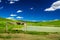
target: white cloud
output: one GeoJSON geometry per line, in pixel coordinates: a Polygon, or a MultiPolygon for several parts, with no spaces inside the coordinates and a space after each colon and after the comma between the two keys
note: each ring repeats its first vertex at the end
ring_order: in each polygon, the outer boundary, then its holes
{"type": "Polygon", "coordinates": [[[10,4],[14,4],[16,2],[20,0],[8,0],[10,4]]]}
{"type": "Polygon", "coordinates": [[[53,20],[48,20],[51,21],[59,21],[59,19],[55,19],[53,20]]]}
{"type": "Polygon", "coordinates": [[[35,22],[38,20],[29,20],[35,22]]]}
{"type": "Polygon", "coordinates": [[[9,16],[18,16],[16,14],[12,14],[9,16]]]}
{"type": "Polygon", "coordinates": [[[24,12],[21,10],[17,10],[17,13],[24,12]]]}
{"type": "Polygon", "coordinates": [[[24,18],[19,16],[17,16],[19,17],[15,17],[19,19],[24,18]]]}
{"type": "Polygon", "coordinates": [[[33,7],[29,8],[32,10],[33,10],[33,7]]]}
{"type": "Polygon", "coordinates": [[[47,20],[42,20],[42,22],[47,22],[47,20]]]}
{"type": "Polygon", "coordinates": [[[18,0],[7,0],[10,1],[20,1],[18,0]]]}
{"type": "Polygon", "coordinates": [[[1,8],[0,6],[0,9],[3,9],[3,5],[1,8]]]}
{"type": "Polygon", "coordinates": [[[3,0],[0,0],[0,4],[2,1],[3,0]]]}
{"type": "Polygon", "coordinates": [[[16,2],[10,1],[10,4],[14,4],[16,2]]]}
{"type": "Polygon", "coordinates": [[[13,0],[16,1],[20,1],[18,0],[13,0]]]}
{"type": "Polygon", "coordinates": [[[45,9],[44,11],[54,11],[58,9],[60,9],[60,0],[55,2],[51,5],[51,7],[45,9]]]}
{"type": "Polygon", "coordinates": [[[52,21],[58,21],[60,19],[55,19],[52,21]]]}
{"type": "Polygon", "coordinates": [[[8,17],[5,19],[14,19],[14,17],[8,17]]]}
{"type": "Polygon", "coordinates": [[[49,8],[45,9],[45,11],[53,11],[57,10],[52,8],[49,8]]]}

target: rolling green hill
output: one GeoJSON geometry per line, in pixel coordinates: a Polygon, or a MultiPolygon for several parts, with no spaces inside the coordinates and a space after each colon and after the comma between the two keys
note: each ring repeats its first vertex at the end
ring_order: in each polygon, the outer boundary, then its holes
{"type": "Polygon", "coordinates": [[[36,26],[49,26],[52,27],[50,26],[54,27],[52,26],[56,27],[60,27],[60,20],[56,21],[52,21],[42,22],[27,22],[27,25],[36,26]]]}
{"type": "MultiPolygon", "coordinates": [[[[60,20],[59,21],[47,21],[47,22],[31,22],[31,21],[26,21],[27,24],[27,26],[54,26],[54,27],[60,27],[60,20]]],[[[6,22],[22,22],[23,20],[10,20],[10,19],[0,18],[0,28],[4,28],[6,26],[6,22]]],[[[22,25],[11,25],[11,24],[8,24],[8,27],[18,27],[18,28],[21,27],[22,25]],[[18,26],[19,26],[19,27],[18,26]]]]}
{"type": "MultiPolygon", "coordinates": [[[[29,21],[23,21],[25,22],[27,23],[27,26],[41,26],[42,28],[42,26],[55,27],[60,27],[60,20],[56,21],[52,21],[42,22],[33,22],[29,21]]],[[[24,20],[13,20],[2,18],[0,18],[0,33],[5,32],[6,28],[6,23],[9,22],[24,22],[22,21],[24,20]]],[[[8,23],[7,26],[8,30],[10,30],[15,29],[13,30],[20,29],[22,27],[24,27],[24,25],[19,25],[15,24],[13,25],[8,23]]]]}
{"type": "Polygon", "coordinates": [[[6,24],[8,28],[8,30],[10,30],[14,28],[20,28],[24,26],[22,25],[21,25],[13,24],[15,25],[7,23],[8,22],[17,22],[17,20],[13,20],[2,18],[0,18],[0,32],[6,30],[6,24]]]}

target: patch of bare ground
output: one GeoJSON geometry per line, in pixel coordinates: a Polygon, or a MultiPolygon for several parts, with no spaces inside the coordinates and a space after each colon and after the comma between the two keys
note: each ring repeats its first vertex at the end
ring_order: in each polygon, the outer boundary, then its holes
{"type": "Polygon", "coordinates": [[[2,34],[0,34],[0,36],[2,36],[0,39],[1,40],[60,40],[59,37],[60,39],[60,35],[56,34],[43,35],[32,35],[30,34],[18,33],[13,34],[9,33],[11,34],[4,33],[2,34]],[[8,36],[9,37],[10,35],[10,38],[3,38],[7,36],[8,36]]]}

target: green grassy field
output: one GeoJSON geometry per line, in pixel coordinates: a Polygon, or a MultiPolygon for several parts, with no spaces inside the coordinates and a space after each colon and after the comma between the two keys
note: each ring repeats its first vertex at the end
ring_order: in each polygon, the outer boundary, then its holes
{"type": "MultiPolygon", "coordinates": [[[[24,26],[22,25],[14,25],[8,24],[8,32],[10,33],[6,33],[5,31],[6,27],[6,22],[19,22],[17,21],[22,22],[21,20],[13,20],[2,18],[0,18],[0,40],[60,40],[60,32],[49,32],[51,33],[47,32],[42,32],[30,31],[25,31],[27,32],[20,30],[11,30],[14,28],[20,28],[24,26]]],[[[59,21],[55,21],[47,22],[49,21],[45,22],[32,22],[26,21],[27,25],[30,26],[48,26],[52,27],[50,26],[56,27],[60,27],[60,19],[59,21]]]]}
{"type": "MultiPolygon", "coordinates": [[[[28,26],[54,26],[54,27],[60,27],[60,20],[57,21],[47,21],[47,22],[31,22],[31,21],[26,21],[26,22],[28,26]]],[[[0,29],[1,27],[5,27],[6,26],[6,22],[21,22],[22,20],[19,21],[19,20],[10,20],[10,19],[0,18],[0,29]]],[[[10,24],[8,26],[11,26],[10,24]]],[[[15,25],[15,26],[18,26],[18,25],[15,25]]],[[[14,25],[13,25],[14,26],[14,25]]]]}
{"type": "Polygon", "coordinates": [[[6,28],[6,22],[7,24],[8,28],[8,30],[12,30],[14,28],[19,28],[23,27],[23,25],[11,24],[7,23],[7,22],[19,22],[17,20],[13,20],[2,18],[0,18],[0,34],[2,30],[2,33],[6,28]]]}
{"type": "MultiPolygon", "coordinates": [[[[52,27],[50,26],[55,27],[60,27],[60,20],[58,21],[52,21],[48,22],[50,21],[44,22],[36,22],[26,21],[28,27],[29,26],[48,26],[52,27]]],[[[9,22],[22,22],[22,20],[13,20],[2,18],[0,18],[0,30],[3,30],[1,29],[5,30],[6,26],[6,23],[9,22]]],[[[18,24],[12,25],[8,23],[8,30],[10,30],[14,28],[20,28],[25,26],[22,25],[16,25],[18,24]]]]}
{"type": "MultiPolygon", "coordinates": [[[[29,26],[47,26],[50,27],[48,26],[52,27],[50,26],[55,27],[60,27],[60,20],[56,21],[52,21],[42,22],[36,22],[26,21],[28,27],[29,26]]],[[[8,22],[22,22],[22,20],[13,20],[2,18],[0,18],[0,27],[1,31],[3,29],[5,29],[7,21],[8,22]]],[[[22,25],[18,25],[16,24],[12,25],[8,23],[7,26],[8,24],[8,28],[9,30],[13,28],[20,28],[25,26],[22,25]]]]}
{"type": "Polygon", "coordinates": [[[48,26],[52,27],[50,26],[54,27],[52,26],[56,27],[60,27],[60,20],[58,21],[52,21],[48,22],[50,21],[44,22],[27,22],[27,25],[36,26],[48,26]]]}

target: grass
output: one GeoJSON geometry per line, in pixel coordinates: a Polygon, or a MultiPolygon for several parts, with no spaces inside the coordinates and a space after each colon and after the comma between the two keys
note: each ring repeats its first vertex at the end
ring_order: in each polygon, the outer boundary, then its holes
{"type": "MultiPolygon", "coordinates": [[[[13,28],[20,28],[23,27],[23,25],[11,25],[11,24],[8,24],[8,32],[9,34],[6,34],[5,26],[6,27],[6,20],[7,22],[17,22],[17,20],[9,20],[10,19],[0,18],[0,38],[8,40],[7,39],[11,39],[12,38],[12,40],[22,40],[23,37],[23,40],[60,40],[60,32],[36,32],[36,31],[22,31],[22,30],[12,30],[13,28]],[[18,38],[16,38],[16,36],[19,36],[19,39],[18,38]],[[5,36],[3,34],[6,34],[5,36]],[[12,36],[12,33],[14,36],[12,36]],[[10,36],[9,34],[11,34],[10,36]],[[15,39],[13,39],[14,37],[15,39]],[[2,34],[2,35],[1,34],[2,34]],[[6,36],[7,35],[7,36],[6,36]],[[25,37],[24,37],[25,36],[25,37]]],[[[28,26],[50,26],[51,27],[51,26],[54,26],[54,27],[60,27],[60,20],[59,21],[51,21],[51,22],[26,22],[28,26]]]]}
{"type": "Polygon", "coordinates": [[[46,32],[41,32],[31,31],[27,31],[23,33],[27,34],[36,35],[48,35],[50,33],[46,32]]]}
{"type": "MultiPolygon", "coordinates": [[[[47,34],[49,35],[36,35],[23,33],[19,33],[11,34],[12,33],[8,34],[5,33],[1,34],[0,35],[0,40],[2,39],[7,40],[60,40],[60,34],[52,33],[47,34]]],[[[43,33],[44,33],[44,32],[43,31],[43,33]]]]}
{"type": "Polygon", "coordinates": [[[60,34],[60,32],[42,32],[32,31],[28,31],[16,30],[8,30],[7,32],[4,30],[0,29],[0,34],[3,33],[9,33],[7,34],[13,33],[13,34],[17,33],[21,33],[34,35],[44,35],[55,34],[60,34]]]}
{"type": "Polygon", "coordinates": [[[56,27],[60,27],[60,20],[58,21],[54,21],[48,22],[50,21],[44,22],[27,22],[27,25],[31,26],[29,25],[34,26],[50,26],[50,27],[52,26],[56,27]]]}
{"type": "Polygon", "coordinates": [[[56,32],[40,32],[32,31],[28,31],[16,30],[9,30],[9,33],[6,33],[5,30],[2,34],[1,31],[3,30],[0,30],[0,40],[2,39],[5,40],[60,40],[60,33],[56,32]],[[5,33],[4,34],[4,32],[5,32],[5,33]]]}
{"type": "Polygon", "coordinates": [[[0,35],[0,38],[9,39],[13,37],[11,36],[4,36],[0,35]]]}
{"type": "Polygon", "coordinates": [[[7,39],[16,38],[20,38],[16,36],[14,36],[10,35],[12,34],[8,34],[6,35],[5,33],[4,35],[0,35],[0,38],[7,39]]]}
{"type": "MultiPolygon", "coordinates": [[[[53,26],[56,27],[60,27],[60,19],[59,21],[55,21],[47,22],[49,21],[45,22],[28,22],[30,21],[26,22],[27,24],[27,26],[51,26],[49,27],[53,26]]],[[[6,21],[9,22],[18,22],[18,20],[11,20],[3,18],[0,18],[0,29],[1,29],[5,30],[6,26],[6,21]]],[[[17,28],[17,29],[25,26],[21,25],[15,25],[17,24],[14,25],[8,24],[8,30],[13,30],[11,29],[17,28]]],[[[20,22],[21,22],[21,21],[20,20],[20,22]]],[[[2,30],[2,32],[3,32],[3,31],[2,30]]]]}
{"type": "Polygon", "coordinates": [[[10,30],[9,33],[22,33],[26,34],[37,35],[48,35],[50,33],[48,32],[40,32],[32,31],[28,31],[16,30],[10,30]]]}

